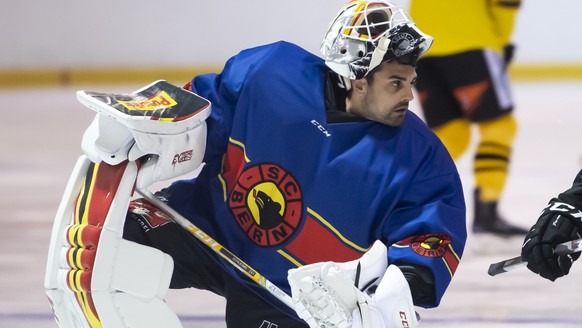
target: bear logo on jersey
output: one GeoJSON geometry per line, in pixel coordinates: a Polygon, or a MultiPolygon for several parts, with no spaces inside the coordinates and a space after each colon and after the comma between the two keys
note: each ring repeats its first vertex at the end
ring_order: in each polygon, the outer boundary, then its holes
{"type": "Polygon", "coordinates": [[[253,191],[253,196],[255,200],[256,210],[258,215],[254,215],[256,221],[260,225],[266,229],[277,226],[279,224],[283,221],[283,216],[281,215],[282,205],[264,192],[259,190],[259,188],[255,188],[253,191]]]}
{"type": "Polygon", "coordinates": [[[237,223],[254,243],[261,246],[276,246],[289,239],[296,230],[301,220],[303,207],[301,190],[295,178],[288,172],[276,164],[259,164],[245,169],[238,178],[236,185],[230,194],[228,202],[231,211],[237,223]]]}
{"type": "Polygon", "coordinates": [[[417,254],[428,257],[442,257],[445,253],[451,241],[450,237],[443,234],[429,234],[421,236],[414,239],[411,244],[411,247],[417,254]]]}

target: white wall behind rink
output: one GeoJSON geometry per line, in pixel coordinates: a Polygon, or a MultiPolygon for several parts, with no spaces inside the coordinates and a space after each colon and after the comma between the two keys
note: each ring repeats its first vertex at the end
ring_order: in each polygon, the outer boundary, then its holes
{"type": "MultiPolygon", "coordinates": [[[[328,23],[338,10],[348,0],[245,0],[202,1],[198,0],[171,0],[165,1],[141,0],[103,0],[99,1],[77,0],[18,0],[4,6],[0,12],[0,69],[122,67],[219,65],[241,49],[283,39],[296,43],[317,54],[328,23]]],[[[515,62],[529,64],[535,63],[552,64],[568,63],[582,64],[582,23],[579,14],[582,10],[582,0],[523,0],[514,39],[519,46],[515,62]]],[[[409,0],[397,0],[393,1],[406,6],[409,0]]]]}

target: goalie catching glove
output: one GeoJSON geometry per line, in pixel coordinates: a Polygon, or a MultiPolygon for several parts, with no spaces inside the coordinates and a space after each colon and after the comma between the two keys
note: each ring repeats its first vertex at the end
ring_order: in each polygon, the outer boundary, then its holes
{"type": "Polygon", "coordinates": [[[82,142],[83,151],[91,161],[98,163],[103,161],[111,165],[116,165],[126,160],[134,161],[148,154],[150,159],[140,167],[140,175],[137,181],[137,189],[144,189],[153,182],[167,180],[190,172],[198,168],[202,162],[206,144],[206,118],[210,115],[211,105],[209,101],[189,91],[161,80],[153,83],[130,94],[117,94],[80,91],[76,94],[79,101],[97,113],[96,117],[84,134],[82,142]]]}
{"type": "Polygon", "coordinates": [[[581,234],[582,224],[582,212],[573,206],[562,202],[554,198],[542,212],[536,223],[526,236],[522,249],[522,258],[528,263],[527,266],[531,271],[538,274],[547,279],[554,281],[558,278],[568,274],[573,262],[580,257],[580,253],[569,254],[559,256],[554,254],[554,249],[558,244],[572,240],[582,238],[581,234]]]}
{"type": "Polygon", "coordinates": [[[296,310],[299,316],[307,322],[311,328],[322,327],[353,328],[393,328],[416,327],[418,323],[409,286],[401,270],[395,265],[388,266],[387,259],[387,248],[382,242],[377,241],[370,250],[357,260],[342,263],[330,262],[316,263],[289,270],[288,279],[291,288],[293,300],[297,303],[296,310]]]}

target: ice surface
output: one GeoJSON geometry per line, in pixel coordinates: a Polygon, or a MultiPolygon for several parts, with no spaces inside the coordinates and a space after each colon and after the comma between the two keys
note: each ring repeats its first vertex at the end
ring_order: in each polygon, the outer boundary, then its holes
{"type": "MultiPolygon", "coordinates": [[[[80,152],[80,140],[94,113],[78,103],[75,98],[76,88],[45,88],[20,90],[0,90],[0,101],[4,106],[0,123],[0,187],[2,191],[0,202],[0,327],[29,328],[56,327],[43,288],[44,270],[52,222],[68,177],[80,152]]],[[[488,264],[519,255],[521,241],[469,235],[468,245],[456,275],[439,308],[430,310],[418,309],[423,318],[422,327],[432,328],[451,327],[582,327],[581,306],[577,299],[582,292],[582,263],[575,263],[570,275],[551,283],[525,270],[518,270],[492,277],[487,274],[488,264]]],[[[575,174],[582,166],[582,82],[514,83],[519,129],[511,165],[511,174],[500,207],[507,220],[529,227],[548,200],[557,193],[570,186],[575,174]]],[[[192,290],[170,291],[167,302],[182,316],[185,327],[223,327],[224,300],[209,293],[192,290]]],[[[457,163],[466,189],[468,208],[472,206],[471,155],[467,155],[457,163]]],[[[110,87],[99,86],[82,89],[124,92],[134,90],[140,86],[110,87]]],[[[418,111],[415,102],[411,110],[418,111]]],[[[471,211],[467,219],[472,220],[471,211]]]]}

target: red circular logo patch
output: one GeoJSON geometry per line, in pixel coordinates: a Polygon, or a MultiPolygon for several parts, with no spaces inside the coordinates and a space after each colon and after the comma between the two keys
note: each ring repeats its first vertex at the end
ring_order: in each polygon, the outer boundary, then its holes
{"type": "Polygon", "coordinates": [[[299,185],[293,176],[276,164],[260,164],[248,168],[241,173],[234,188],[229,197],[229,207],[237,222],[250,239],[256,244],[262,246],[272,246],[279,245],[292,236],[299,224],[302,217],[302,194],[299,185]]]}
{"type": "Polygon", "coordinates": [[[411,243],[411,247],[417,254],[428,257],[442,257],[445,253],[451,241],[450,237],[446,235],[442,234],[427,234],[415,238],[411,243]]]}

